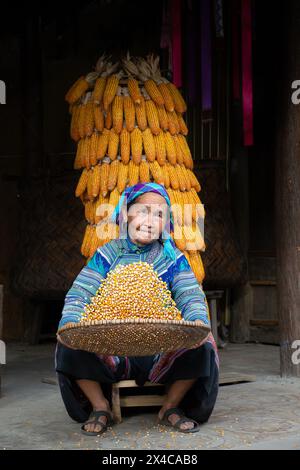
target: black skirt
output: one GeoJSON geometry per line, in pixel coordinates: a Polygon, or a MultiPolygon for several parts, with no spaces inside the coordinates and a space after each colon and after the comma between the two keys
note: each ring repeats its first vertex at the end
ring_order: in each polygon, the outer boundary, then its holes
{"type": "MultiPolygon", "coordinates": [[[[135,380],[138,385],[143,385],[147,380],[154,363],[154,356],[132,357],[127,358],[121,357],[118,366],[114,371],[95,354],[80,350],[73,350],[58,343],[55,356],[55,365],[62,398],[69,416],[77,422],[85,422],[92,410],[92,406],[78,386],[75,380],[84,379],[96,381],[100,383],[104,394],[111,404],[111,385],[122,379],[126,368],[126,362],[130,364],[128,379],[135,380]]],[[[207,342],[198,348],[189,350],[177,358],[165,374],[160,378],[159,383],[169,385],[179,379],[196,379],[196,381],[184,397],[179,406],[187,416],[201,423],[206,422],[209,418],[214,408],[218,392],[219,369],[216,362],[215,351],[211,343],[207,342]]]]}

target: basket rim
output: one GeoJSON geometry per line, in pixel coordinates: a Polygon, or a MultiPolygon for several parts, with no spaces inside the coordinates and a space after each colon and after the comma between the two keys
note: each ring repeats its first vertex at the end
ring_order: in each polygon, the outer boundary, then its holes
{"type": "Polygon", "coordinates": [[[196,328],[199,327],[203,330],[207,330],[208,334],[211,330],[210,326],[206,324],[200,320],[195,321],[179,320],[149,319],[137,318],[135,319],[122,319],[100,320],[92,320],[80,322],[68,322],[58,330],[58,334],[62,332],[70,329],[79,328],[87,328],[91,326],[105,326],[125,324],[160,324],[164,325],[181,326],[187,326],[196,328]]]}

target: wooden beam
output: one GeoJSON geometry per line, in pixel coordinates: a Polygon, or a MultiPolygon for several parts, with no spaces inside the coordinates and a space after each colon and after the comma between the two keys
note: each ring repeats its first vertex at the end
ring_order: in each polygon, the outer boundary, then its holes
{"type": "Polygon", "coordinates": [[[291,97],[293,92],[291,85],[293,81],[300,79],[300,0],[291,0],[284,4],[282,20],[283,42],[283,56],[278,59],[283,75],[279,94],[281,98],[278,111],[276,174],[276,212],[277,276],[278,310],[280,330],[280,360],[282,376],[295,376],[300,377],[300,364],[293,364],[292,355],[295,351],[292,346],[294,341],[300,339],[300,201],[299,197],[300,191],[300,105],[293,104],[291,97]]]}

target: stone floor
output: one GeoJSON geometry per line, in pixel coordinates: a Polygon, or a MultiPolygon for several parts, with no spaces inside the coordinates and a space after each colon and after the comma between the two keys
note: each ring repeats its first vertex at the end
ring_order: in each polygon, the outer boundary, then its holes
{"type": "Polygon", "coordinates": [[[140,408],[127,411],[122,423],[109,429],[105,434],[98,438],[83,436],[80,432],[80,425],[72,421],[66,414],[57,385],[43,383],[41,379],[45,377],[55,377],[53,366],[54,343],[48,343],[35,346],[19,344],[9,344],[7,348],[7,364],[4,368],[2,383],[2,397],[0,401],[0,449],[190,449],[300,449],[300,379],[282,379],[279,375],[279,348],[275,346],[252,344],[239,345],[229,344],[220,353],[222,370],[228,372],[242,372],[256,375],[256,382],[221,386],[216,406],[209,422],[202,426],[200,432],[189,435],[170,431],[156,424],[157,408],[140,408]]]}

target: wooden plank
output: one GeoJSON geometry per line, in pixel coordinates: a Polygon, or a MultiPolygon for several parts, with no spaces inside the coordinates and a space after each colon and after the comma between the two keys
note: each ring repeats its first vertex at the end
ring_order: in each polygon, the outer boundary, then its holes
{"type": "Polygon", "coordinates": [[[222,372],[221,374],[220,372],[219,384],[221,385],[237,383],[244,382],[252,382],[256,381],[256,376],[254,375],[247,374],[236,372],[222,372]]]}
{"type": "Polygon", "coordinates": [[[250,325],[257,326],[277,326],[279,325],[279,321],[278,320],[260,319],[251,319],[250,321],[250,325]]]}
{"type": "Polygon", "coordinates": [[[120,403],[121,407],[128,407],[149,406],[158,406],[162,405],[164,400],[164,396],[160,395],[137,395],[133,396],[126,396],[120,397],[120,403]]]}
{"type": "MultiPolygon", "coordinates": [[[[136,384],[135,380],[123,380],[114,384],[113,383],[113,387],[120,388],[125,388],[140,387],[136,384]]],[[[163,386],[162,384],[147,382],[142,386],[144,387],[155,386],[159,386],[159,387],[163,386]]]]}

